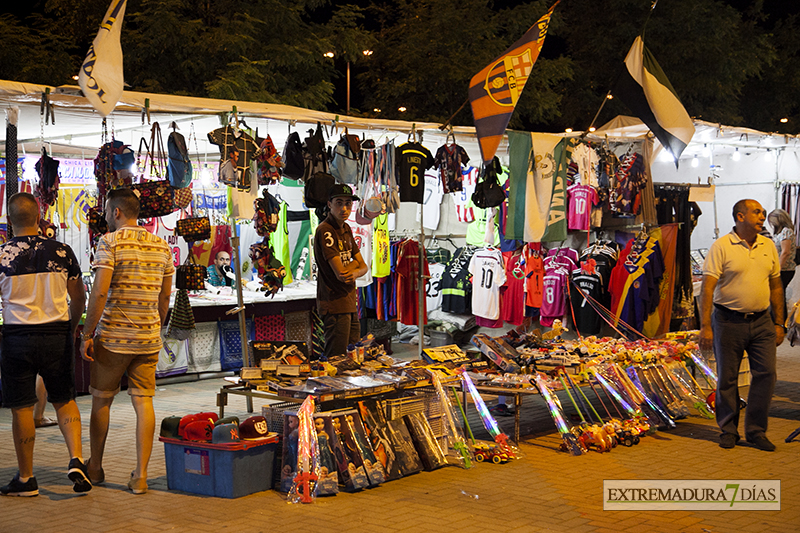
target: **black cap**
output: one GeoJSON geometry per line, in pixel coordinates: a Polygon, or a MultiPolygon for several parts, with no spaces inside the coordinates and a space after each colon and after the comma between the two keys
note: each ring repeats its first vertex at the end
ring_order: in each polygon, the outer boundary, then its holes
{"type": "Polygon", "coordinates": [[[359,201],[359,197],[353,194],[353,191],[351,187],[345,184],[334,184],[329,190],[329,201],[337,197],[348,197],[355,201],[359,201]]]}

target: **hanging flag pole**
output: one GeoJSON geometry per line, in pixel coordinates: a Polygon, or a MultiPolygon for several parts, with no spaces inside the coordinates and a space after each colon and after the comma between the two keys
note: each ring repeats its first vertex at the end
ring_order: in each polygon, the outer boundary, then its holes
{"type": "MultiPolygon", "coordinates": [[[[614,89],[609,89],[606,95],[603,99],[598,110],[587,129],[582,136],[585,136],[587,132],[591,131],[591,129],[595,124],[603,108],[608,100],[612,99],[612,90],[614,89]]],[[[650,10],[647,15],[640,31],[638,35],[644,35],[645,30],[648,23],[657,4],[658,0],[653,0],[650,10]]],[[[612,88],[616,85],[624,69],[620,68],[611,84],[612,88]]]]}
{"type": "Polygon", "coordinates": [[[78,81],[84,95],[101,116],[105,117],[113,111],[123,92],[124,79],[123,70],[123,57],[120,40],[122,24],[126,6],[126,0],[112,0],[96,36],[92,43],[80,68],[78,81]]]}
{"type": "Polygon", "coordinates": [[[606,102],[612,98],[612,93],[616,94],[637,117],[645,123],[666,150],[671,153],[677,166],[681,154],[692,138],[695,131],[694,124],[680,101],[676,92],[643,40],[647,24],[658,2],[654,0],[640,32],[626,56],[624,63],[594,117],[587,131],[593,127],[606,102]]]}
{"type": "Polygon", "coordinates": [[[560,1],[558,0],[526,33],[500,56],[494,60],[471,79],[468,93],[483,162],[487,163],[492,160],[501,141],[512,114],[524,88],[533,66],[537,60],[545,39],[553,11],[560,1]]]}

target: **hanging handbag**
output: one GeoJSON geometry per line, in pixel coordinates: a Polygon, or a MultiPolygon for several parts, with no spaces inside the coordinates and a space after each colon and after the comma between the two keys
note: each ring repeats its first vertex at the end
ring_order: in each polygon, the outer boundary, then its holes
{"type": "Polygon", "coordinates": [[[190,253],[185,263],[176,269],[176,288],[188,290],[201,290],[205,289],[205,281],[207,268],[194,262],[193,254],[190,253]]]}
{"type": "Polygon", "coordinates": [[[330,165],[330,174],[334,176],[339,182],[350,184],[354,184],[358,182],[359,168],[359,162],[360,142],[357,136],[353,135],[348,135],[346,131],[334,147],[330,165]]]}
{"type": "Polygon", "coordinates": [[[141,183],[133,184],[131,188],[136,192],[140,202],[140,209],[138,218],[142,219],[165,216],[175,211],[174,190],[167,180],[160,180],[156,181],[145,181],[141,183]]]}
{"type": "Polygon", "coordinates": [[[150,145],[145,144],[147,151],[145,160],[140,169],[143,174],[140,178],[140,183],[133,184],[131,188],[138,195],[140,202],[139,218],[143,219],[163,216],[175,212],[174,191],[168,179],[162,179],[162,176],[166,176],[166,165],[160,127],[157,122],[152,125],[150,145]],[[148,173],[148,160],[150,165],[149,174],[154,176],[158,179],[152,181],[145,180],[144,174],[148,173]]]}
{"type": "Polygon", "coordinates": [[[90,208],[87,213],[89,230],[94,235],[105,235],[108,231],[108,226],[104,214],[99,207],[95,206],[90,208]]]}
{"type": "Polygon", "coordinates": [[[505,199],[505,195],[502,188],[499,183],[497,176],[502,170],[499,160],[495,155],[494,160],[484,166],[484,173],[483,180],[476,185],[475,190],[472,196],[473,203],[478,207],[484,209],[501,205],[505,199]]]}
{"type": "Polygon", "coordinates": [[[171,185],[177,188],[184,188],[190,186],[192,179],[192,165],[188,155],[187,145],[186,140],[183,135],[177,132],[177,124],[173,121],[170,126],[174,131],[168,135],[168,154],[169,158],[167,172],[171,185]]]}
{"type": "Polygon", "coordinates": [[[396,181],[396,176],[394,164],[394,156],[395,151],[393,143],[388,143],[381,147],[382,154],[381,161],[381,173],[380,171],[381,181],[386,180],[386,189],[382,194],[382,199],[387,213],[394,213],[400,208],[400,201],[399,190],[396,181]]]}
{"type": "Polygon", "coordinates": [[[305,181],[304,188],[304,201],[307,208],[314,209],[327,206],[330,189],[336,182],[335,178],[331,175],[323,172],[317,172],[305,181]]]}
{"type": "Polygon", "coordinates": [[[173,338],[180,340],[187,340],[191,335],[191,331],[196,329],[195,321],[188,294],[186,290],[179,289],[176,293],[174,304],[170,313],[170,317],[167,336],[173,338]]]}
{"type": "Polygon", "coordinates": [[[189,187],[181,188],[177,188],[173,187],[173,194],[174,204],[175,210],[184,209],[188,208],[191,203],[193,199],[193,191],[191,185],[189,187]]]}
{"type": "Polygon", "coordinates": [[[211,238],[211,228],[209,216],[187,218],[176,221],[175,234],[183,237],[186,242],[189,243],[207,240],[211,238]]]}

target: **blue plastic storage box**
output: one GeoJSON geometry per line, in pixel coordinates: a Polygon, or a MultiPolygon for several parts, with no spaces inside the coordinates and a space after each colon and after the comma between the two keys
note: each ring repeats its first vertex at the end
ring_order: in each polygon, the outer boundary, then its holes
{"type": "Polygon", "coordinates": [[[278,440],[277,435],[255,440],[246,440],[229,444],[211,444],[159,437],[160,441],[164,443],[168,488],[191,493],[227,498],[235,498],[270,489],[272,484],[274,458],[278,440]]]}

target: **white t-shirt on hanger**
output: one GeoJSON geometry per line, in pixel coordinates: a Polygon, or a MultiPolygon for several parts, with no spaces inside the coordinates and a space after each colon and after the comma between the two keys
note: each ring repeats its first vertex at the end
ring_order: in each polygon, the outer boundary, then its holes
{"type": "MultiPolygon", "coordinates": [[[[423,203],[421,207],[423,216],[423,226],[427,229],[434,231],[438,228],[441,210],[441,203],[444,195],[440,177],[438,175],[437,171],[427,171],[425,175],[425,187],[423,199],[423,203]]],[[[416,219],[419,223],[419,211],[418,209],[416,219]]]]}

